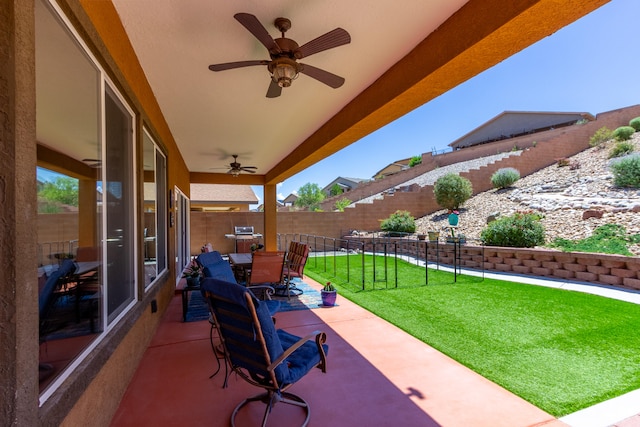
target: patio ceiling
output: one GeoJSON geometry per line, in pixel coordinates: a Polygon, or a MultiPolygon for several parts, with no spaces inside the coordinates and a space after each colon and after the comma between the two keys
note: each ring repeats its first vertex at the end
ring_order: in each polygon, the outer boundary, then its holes
{"type": "MultiPolygon", "coordinates": [[[[524,0],[520,1],[464,0],[349,1],[329,0],[310,2],[279,0],[245,2],[217,0],[111,0],[147,80],[194,182],[276,184],[352,143],[445,92],[607,2],[603,0],[524,0]],[[336,90],[303,74],[277,98],[266,98],[270,78],[265,66],[248,67],[213,73],[208,65],[237,61],[269,59],[266,48],[233,17],[239,11],[255,15],[273,38],[280,36],[273,24],[276,17],[288,17],[293,24],[286,36],[302,44],[337,27],[344,28],[351,35],[351,43],[304,58],[302,62],[344,77],[345,84],[336,90]],[[234,181],[224,167],[232,161],[231,154],[238,154],[240,164],[257,166],[257,173],[234,181]]],[[[79,1],[94,21],[104,9],[104,2],[79,1]]],[[[98,32],[105,35],[109,28],[98,25],[98,32]]]]}

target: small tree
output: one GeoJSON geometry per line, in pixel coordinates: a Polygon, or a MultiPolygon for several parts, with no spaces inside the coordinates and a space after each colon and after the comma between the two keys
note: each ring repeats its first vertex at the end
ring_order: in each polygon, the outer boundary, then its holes
{"type": "Polygon", "coordinates": [[[325,199],[325,195],[319,185],[315,183],[307,183],[300,187],[297,193],[298,197],[295,202],[295,206],[299,207],[304,208],[310,211],[314,211],[319,210],[320,203],[325,199]]]}
{"type": "Polygon", "coordinates": [[[78,206],[78,180],[67,176],[61,176],[56,178],[53,182],[45,182],[38,194],[38,196],[47,201],[72,206],[78,206]]]}
{"type": "Polygon", "coordinates": [[[333,196],[339,195],[343,193],[344,191],[342,187],[338,184],[336,183],[331,187],[330,191],[330,195],[333,196]]]}
{"type": "Polygon", "coordinates": [[[343,212],[346,207],[352,203],[353,202],[345,197],[343,197],[336,201],[334,205],[335,209],[341,212],[343,212]]]}
{"type": "Polygon", "coordinates": [[[467,179],[460,176],[454,173],[450,173],[438,179],[434,185],[434,193],[436,201],[443,208],[451,210],[457,209],[466,201],[471,197],[473,191],[471,182],[467,179]]]}

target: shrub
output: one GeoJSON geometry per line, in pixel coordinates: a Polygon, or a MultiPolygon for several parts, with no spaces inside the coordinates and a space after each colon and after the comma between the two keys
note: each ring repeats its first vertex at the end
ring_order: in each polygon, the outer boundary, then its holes
{"type": "Polygon", "coordinates": [[[629,126],[622,126],[613,131],[613,136],[619,141],[624,141],[629,140],[634,133],[635,133],[635,129],[633,127],[629,126]]]}
{"type": "Polygon", "coordinates": [[[532,247],[544,244],[545,240],[545,231],[543,226],[540,222],[540,215],[533,213],[517,213],[510,216],[499,218],[489,223],[485,229],[481,232],[481,238],[486,245],[509,247],[532,247]]]}
{"type": "Polygon", "coordinates": [[[403,211],[399,210],[392,214],[386,219],[381,222],[381,230],[391,232],[411,233],[415,232],[416,226],[414,217],[407,211],[403,211]]]}
{"type": "Polygon", "coordinates": [[[560,158],[556,160],[557,162],[557,166],[560,167],[564,167],[569,166],[570,162],[571,161],[567,158],[560,158]]]}
{"type": "Polygon", "coordinates": [[[615,159],[611,162],[610,167],[614,176],[614,184],[619,187],[623,187],[640,188],[640,154],[636,153],[617,159],[615,159]]]}
{"type": "Polygon", "coordinates": [[[588,144],[592,147],[601,146],[607,141],[614,138],[612,131],[606,127],[602,127],[596,131],[594,135],[590,139],[588,144]]]}
{"type": "Polygon", "coordinates": [[[634,145],[630,142],[620,141],[610,150],[608,158],[612,158],[619,157],[629,154],[634,151],[634,145]]]}
{"type": "Polygon", "coordinates": [[[628,244],[633,243],[637,240],[640,235],[628,235],[624,226],[617,224],[605,224],[595,229],[593,233],[590,237],[575,241],[561,238],[557,238],[548,246],[560,249],[565,252],[581,252],[598,253],[617,254],[631,256],[632,254],[628,249],[628,244]]]}
{"type": "Polygon", "coordinates": [[[457,209],[467,200],[472,196],[472,185],[469,180],[454,173],[451,173],[439,178],[434,185],[434,193],[436,201],[441,207],[450,210],[457,209]]]}
{"type": "Polygon", "coordinates": [[[339,211],[340,212],[344,212],[344,209],[352,203],[352,201],[345,197],[343,197],[336,201],[334,205],[335,209],[339,211]]]}
{"type": "Polygon", "coordinates": [[[493,174],[491,178],[491,182],[494,188],[505,188],[509,187],[513,184],[520,179],[520,174],[518,170],[514,168],[503,168],[498,170],[493,174]]]}
{"type": "Polygon", "coordinates": [[[409,167],[411,168],[422,163],[422,156],[418,156],[420,155],[416,156],[413,156],[410,160],[408,164],[409,167]]]}
{"type": "Polygon", "coordinates": [[[631,119],[629,123],[629,126],[633,127],[635,130],[636,131],[640,131],[640,117],[636,117],[636,118],[631,119]]]}

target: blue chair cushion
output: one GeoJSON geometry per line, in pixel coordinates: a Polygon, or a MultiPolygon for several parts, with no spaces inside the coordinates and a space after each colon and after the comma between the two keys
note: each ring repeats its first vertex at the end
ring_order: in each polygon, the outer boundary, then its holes
{"type": "MultiPolygon", "coordinates": [[[[289,370],[289,376],[286,383],[293,383],[297,381],[305,375],[320,362],[320,356],[315,341],[308,341],[290,355],[286,360],[289,370]]],[[[277,333],[283,349],[287,349],[297,342],[300,338],[281,329],[277,329],[277,333]]],[[[328,355],[328,345],[323,344],[324,353],[328,355]]]]}
{"type": "Polygon", "coordinates": [[[219,251],[208,252],[202,253],[196,258],[196,262],[203,268],[211,264],[215,264],[219,262],[224,260],[221,255],[219,251]]]}
{"type": "MultiPolygon", "coordinates": [[[[266,304],[261,304],[259,300],[255,308],[265,341],[268,352],[272,362],[280,356],[284,351],[270,313],[266,304]]],[[[286,384],[291,383],[288,363],[284,362],[275,368],[275,375],[279,384],[286,384]]]]}
{"type": "Polygon", "coordinates": [[[217,262],[208,264],[203,268],[203,273],[205,277],[213,278],[227,282],[236,283],[235,275],[233,274],[233,270],[228,262],[222,259],[217,262]]]}
{"type": "Polygon", "coordinates": [[[58,281],[63,275],[60,269],[51,273],[39,295],[39,312],[41,317],[44,311],[50,303],[54,294],[55,289],[58,281]]]}

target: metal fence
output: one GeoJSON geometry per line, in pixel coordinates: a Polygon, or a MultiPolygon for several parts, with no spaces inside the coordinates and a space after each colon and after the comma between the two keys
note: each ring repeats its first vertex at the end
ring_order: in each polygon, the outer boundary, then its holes
{"type": "Polygon", "coordinates": [[[39,243],[37,250],[38,266],[50,265],[59,263],[62,259],[75,256],[78,245],[78,240],[72,240],[68,241],[39,243]]]}
{"type": "Polygon", "coordinates": [[[279,250],[287,250],[291,241],[298,241],[307,244],[310,249],[310,255],[306,265],[333,278],[338,283],[349,285],[362,290],[373,289],[423,286],[429,284],[429,268],[425,268],[429,262],[433,268],[439,269],[441,251],[444,256],[446,246],[447,256],[442,259],[453,264],[454,282],[460,271],[460,243],[445,246],[437,241],[433,242],[417,240],[413,238],[397,236],[390,236],[384,233],[370,235],[367,243],[350,240],[303,234],[284,234],[278,235],[279,250]],[[402,277],[399,273],[398,266],[402,261],[425,267],[423,277],[414,276],[410,278],[402,277]],[[449,255],[453,249],[453,256],[449,255]]]}

